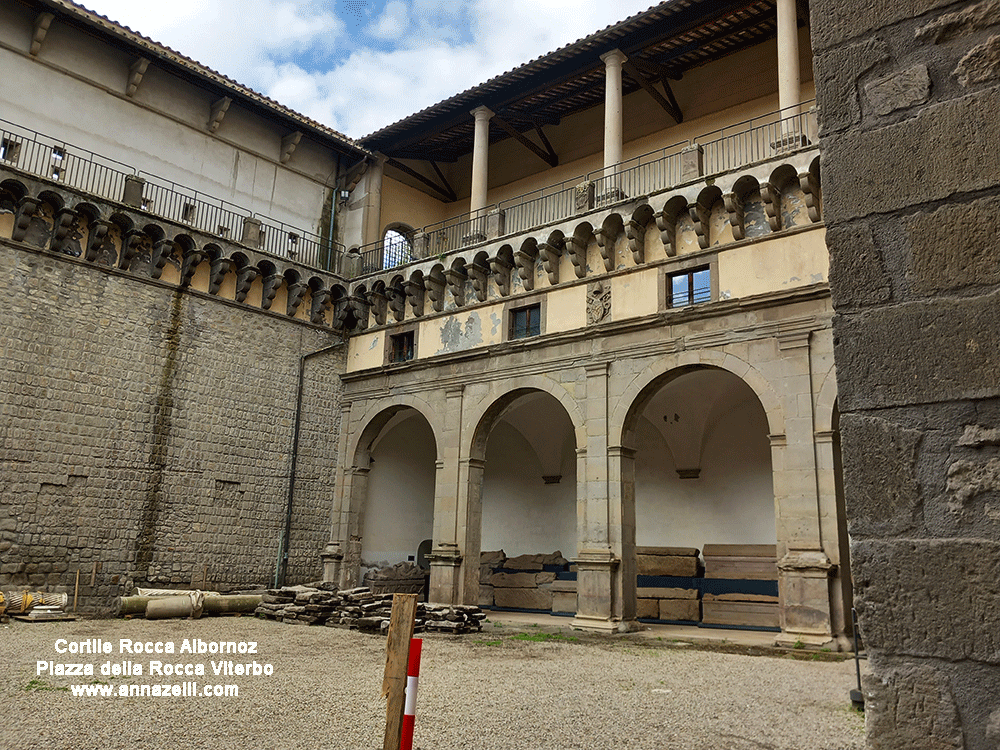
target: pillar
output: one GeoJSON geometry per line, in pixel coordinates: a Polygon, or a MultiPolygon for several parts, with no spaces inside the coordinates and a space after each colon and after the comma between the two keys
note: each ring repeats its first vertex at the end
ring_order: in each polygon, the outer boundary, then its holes
{"type": "Polygon", "coordinates": [[[366,178],[366,193],[363,208],[363,234],[364,244],[374,243],[382,239],[381,212],[381,192],[386,156],[376,152],[376,161],[368,167],[366,178]]]}
{"type": "MultiPolygon", "coordinates": [[[[438,436],[438,457],[435,486],[433,546],[428,559],[431,566],[429,600],[434,603],[451,604],[460,604],[463,552],[467,523],[460,498],[460,483],[461,423],[464,385],[446,389],[445,395],[443,435],[438,436]]],[[[478,558],[474,563],[478,574],[478,558]]]]}
{"type": "Polygon", "coordinates": [[[474,145],[473,150],[471,196],[470,201],[470,212],[476,213],[487,206],[486,200],[488,181],[489,121],[494,113],[484,105],[470,111],[475,118],[474,145]]]}
{"type": "Polygon", "coordinates": [[[604,155],[605,178],[614,174],[614,167],[623,160],[623,113],[622,90],[622,64],[628,58],[619,50],[615,49],[601,56],[606,68],[604,155]]]}
{"type": "Polygon", "coordinates": [[[796,0],[777,0],[778,83],[779,107],[783,109],[794,106],[799,103],[800,93],[800,78],[796,0]]]}

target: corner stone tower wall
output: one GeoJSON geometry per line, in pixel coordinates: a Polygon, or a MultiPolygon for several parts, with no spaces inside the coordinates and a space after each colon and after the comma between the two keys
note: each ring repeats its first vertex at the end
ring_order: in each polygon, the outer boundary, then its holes
{"type": "MultiPolygon", "coordinates": [[[[342,342],[332,331],[158,282],[0,240],[0,569],[0,589],[26,586],[73,592],[79,570],[82,609],[100,610],[133,585],[203,585],[224,590],[272,583],[285,526],[300,356],[342,342]]],[[[344,366],[344,347],[307,360],[288,573],[289,583],[317,579],[322,570],[318,554],[328,539],[339,417],[340,374],[344,366]]]]}
{"type": "Polygon", "coordinates": [[[823,154],[825,216],[828,226],[846,494],[857,608],[873,674],[866,687],[868,746],[883,749],[939,748],[994,749],[1000,746],[1000,256],[997,231],[1000,202],[1000,4],[994,0],[957,3],[934,0],[812,0],[811,19],[823,154]]]}

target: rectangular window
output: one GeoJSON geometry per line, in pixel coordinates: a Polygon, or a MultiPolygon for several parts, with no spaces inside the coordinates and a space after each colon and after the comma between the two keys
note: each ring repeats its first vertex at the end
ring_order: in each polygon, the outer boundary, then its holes
{"type": "Polygon", "coordinates": [[[414,331],[410,331],[390,336],[390,340],[389,363],[399,363],[408,361],[413,359],[414,355],[414,331]]]}
{"type": "Polygon", "coordinates": [[[510,330],[510,339],[517,339],[540,335],[541,312],[539,304],[536,304],[517,309],[511,311],[510,330]]]}
{"type": "Polygon", "coordinates": [[[667,277],[668,291],[668,307],[678,308],[710,301],[711,297],[711,287],[710,270],[706,266],[670,275],[667,277]]]}

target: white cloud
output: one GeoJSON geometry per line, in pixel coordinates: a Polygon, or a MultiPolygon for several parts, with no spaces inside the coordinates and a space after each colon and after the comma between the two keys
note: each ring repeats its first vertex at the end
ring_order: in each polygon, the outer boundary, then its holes
{"type": "Polygon", "coordinates": [[[483,0],[391,0],[365,30],[372,40],[382,40],[379,46],[364,46],[364,34],[344,34],[345,24],[333,14],[337,4],[331,0],[174,0],[170,4],[115,0],[90,0],[97,10],[295,109],[354,137],[360,137],[648,7],[649,0],[483,0]],[[316,56],[327,60],[327,65],[316,65],[316,56]]]}

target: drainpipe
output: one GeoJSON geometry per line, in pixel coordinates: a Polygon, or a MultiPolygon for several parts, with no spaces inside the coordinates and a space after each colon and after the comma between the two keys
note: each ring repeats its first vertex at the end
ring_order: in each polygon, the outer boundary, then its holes
{"type": "Polygon", "coordinates": [[[286,507],[285,522],[282,542],[279,552],[279,563],[275,573],[274,587],[285,585],[288,564],[294,488],[296,477],[298,449],[299,445],[305,364],[306,360],[344,346],[343,341],[338,343],[301,356],[299,361],[298,378],[290,473],[286,507]]]}

